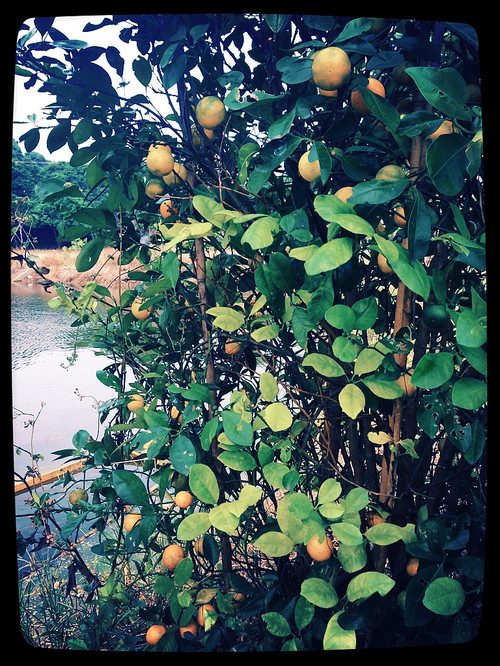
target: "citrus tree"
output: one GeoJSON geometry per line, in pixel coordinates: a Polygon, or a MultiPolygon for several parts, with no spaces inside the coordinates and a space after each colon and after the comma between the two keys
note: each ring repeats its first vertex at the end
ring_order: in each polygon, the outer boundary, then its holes
{"type": "MultiPolygon", "coordinates": [[[[81,645],[148,650],[325,650],[464,642],[479,632],[483,583],[486,474],[486,292],[481,110],[477,35],[469,25],[428,21],[325,16],[172,14],[109,17],[86,27],[91,32],[116,23],[124,43],[136,47],[131,69],[143,92],[128,97],[110,74],[124,75],[124,58],[116,47],[92,47],[61,34],[46,17],[18,40],[18,73],[54,97],[47,148],[71,147],[73,167],[85,166],[89,192],[50,185],[45,199],[78,204],[65,226],[64,238],[87,238],[75,266],[90,280],[79,294],[56,284],[50,306],[68,308],[78,325],[91,327],[95,351],[110,360],[97,379],[117,393],[99,409],[104,429],[100,440],[81,430],[59,457],[84,462],[86,496],[70,507],[54,541],[64,547],[89,520],[99,536],[93,552],[110,565],[106,575],[88,575],[89,603],[100,610],[87,619],[101,630],[82,632],[81,645]],[[104,287],[92,271],[104,251],[116,265],[116,282],[104,287]]],[[[34,150],[43,136],[35,126],[20,137],[27,151],[34,150]]],[[[68,476],[58,496],[75,485],[68,476]]]]}

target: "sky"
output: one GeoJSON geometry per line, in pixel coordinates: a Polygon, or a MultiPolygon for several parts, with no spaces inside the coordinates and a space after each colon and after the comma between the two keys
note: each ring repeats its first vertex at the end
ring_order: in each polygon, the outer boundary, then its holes
{"type": "MultiPolygon", "coordinates": [[[[88,23],[99,24],[106,15],[81,15],[79,16],[59,16],[55,18],[53,25],[70,39],[82,40],[90,46],[98,45],[106,47],[112,45],[116,46],[125,60],[124,80],[131,82],[125,89],[127,95],[132,95],[143,91],[132,73],[131,62],[138,55],[133,43],[128,59],[126,54],[127,44],[120,40],[118,34],[121,28],[113,25],[104,27],[94,31],[84,32],[83,28],[88,23]],[[135,83],[139,88],[134,90],[130,87],[135,83]]],[[[26,78],[16,76],[14,82],[13,111],[13,138],[17,140],[24,133],[33,127],[33,123],[27,117],[35,114],[40,125],[46,125],[43,110],[44,106],[54,101],[52,96],[39,92],[35,86],[26,90],[24,86],[26,78]]],[[[47,151],[45,143],[45,133],[35,151],[42,154],[50,161],[69,161],[72,153],[67,146],[52,153],[47,151]]],[[[119,83],[120,79],[110,67],[108,71],[119,83]]],[[[33,19],[27,19],[23,22],[33,28],[33,19]]],[[[26,34],[24,30],[20,34],[26,34]]]]}

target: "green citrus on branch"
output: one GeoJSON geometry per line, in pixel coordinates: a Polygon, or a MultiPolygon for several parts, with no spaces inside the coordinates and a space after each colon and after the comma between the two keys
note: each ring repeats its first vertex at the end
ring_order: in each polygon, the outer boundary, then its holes
{"type": "Polygon", "coordinates": [[[77,507],[81,506],[81,502],[88,502],[88,493],[83,489],[76,488],[69,495],[69,501],[71,505],[77,507]]]}
{"type": "Polygon", "coordinates": [[[422,315],[422,319],[429,328],[433,330],[438,330],[446,328],[449,324],[451,320],[447,309],[443,304],[433,303],[425,306],[422,315]]]}
{"type": "Polygon", "coordinates": [[[215,96],[204,96],[198,103],[195,111],[197,120],[201,127],[212,130],[219,126],[224,121],[226,113],[224,104],[222,100],[215,96]]]}

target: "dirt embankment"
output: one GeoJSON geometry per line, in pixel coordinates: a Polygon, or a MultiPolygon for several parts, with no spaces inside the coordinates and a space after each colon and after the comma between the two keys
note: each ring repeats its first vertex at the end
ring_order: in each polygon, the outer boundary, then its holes
{"type": "MultiPolygon", "coordinates": [[[[28,258],[35,262],[37,266],[43,270],[44,276],[40,275],[24,261],[11,260],[11,281],[21,283],[38,283],[44,279],[70,287],[80,289],[90,281],[95,280],[101,285],[111,289],[118,288],[120,269],[117,252],[111,248],[102,252],[99,261],[87,272],[78,272],[75,267],[75,262],[80,250],[64,249],[34,250],[28,253],[28,258]]],[[[128,271],[132,268],[140,268],[141,264],[137,260],[121,268],[121,280],[126,279],[128,271]]],[[[127,282],[126,288],[130,288],[131,283],[127,282]]],[[[23,253],[13,250],[17,254],[23,253]]]]}

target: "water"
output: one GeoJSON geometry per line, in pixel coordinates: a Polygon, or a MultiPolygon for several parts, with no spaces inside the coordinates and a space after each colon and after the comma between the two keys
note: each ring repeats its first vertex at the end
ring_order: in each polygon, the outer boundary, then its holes
{"type": "MultiPolygon", "coordinates": [[[[12,390],[13,423],[12,432],[14,451],[13,462],[15,471],[22,475],[32,466],[31,452],[42,455],[43,459],[38,462],[39,469],[42,473],[56,468],[66,461],[58,460],[54,452],[60,449],[71,449],[73,437],[78,430],[85,429],[95,438],[102,434],[103,424],[99,425],[97,406],[99,401],[107,400],[115,395],[113,391],[102,384],[96,377],[96,372],[109,364],[109,360],[101,356],[96,356],[90,348],[77,348],[77,360],[72,365],[68,361],[74,352],[75,329],[71,327],[72,317],[64,309],[52,310],[47,303],[54,293],[47,293],[37,285],[11,284],[11,322],[12,390]],[[33,417],[37,417],[34,429],[29,424],[33,417]]],[[[16,516],[27,512],[24,504],[29,495],[23,493],[16,497],[16,516]]],[[[16,525],[23,533],[29,531],[30,519],[17,517],[16,525]]]]}

